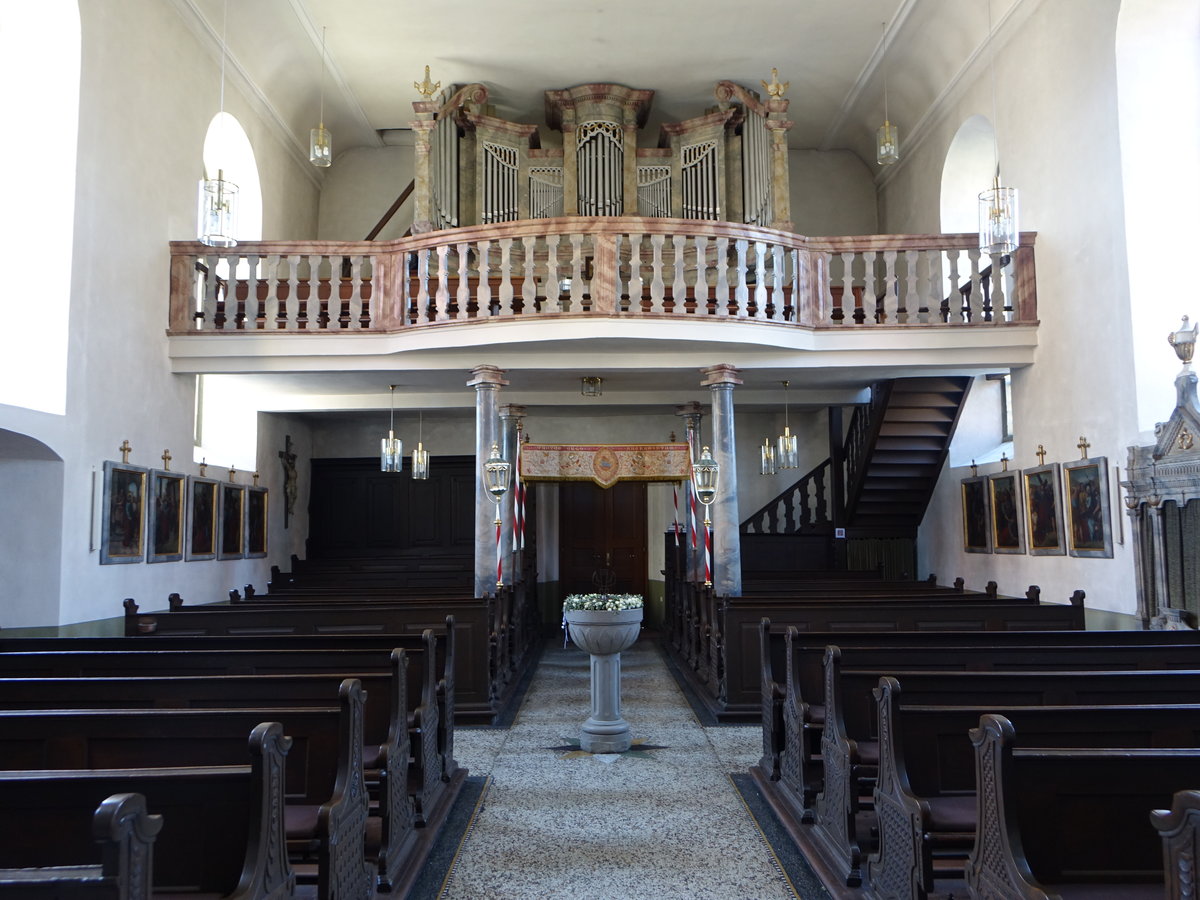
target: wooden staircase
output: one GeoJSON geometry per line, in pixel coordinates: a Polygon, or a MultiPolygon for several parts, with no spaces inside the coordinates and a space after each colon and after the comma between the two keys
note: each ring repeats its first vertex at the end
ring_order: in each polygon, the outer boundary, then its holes
{"type": "Polygon", "coordinates": [[[940,473],[972,379],[958,376],[897,379],[874,386],[871,404],[856,411],[847,440],[847,487],[846,522],[849,527],[877,529],[883,532],[916,534],[940,473]]]}

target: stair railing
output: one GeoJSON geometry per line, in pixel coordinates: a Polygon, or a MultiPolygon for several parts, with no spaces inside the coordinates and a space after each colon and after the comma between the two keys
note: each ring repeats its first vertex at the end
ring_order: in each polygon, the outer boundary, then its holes
{"type": "Polygon", "coordinates": [[[872,386],[870,403],[857,407],[853,414],[844,445],[846,497],[846,521],[850,519],[860,497],[865,481],[870,459],[889,403],[894,381],[884,381],[872,386]]]}
{"type": "Polygon", "coordinates": [[[829,508],[828,491],[831,463],[830,459],[826,459],[746,519],[740,526],[741,533],[772,534],[783,534],[807,532],[821,526],[829,526],[832,521],[829,508]]]}

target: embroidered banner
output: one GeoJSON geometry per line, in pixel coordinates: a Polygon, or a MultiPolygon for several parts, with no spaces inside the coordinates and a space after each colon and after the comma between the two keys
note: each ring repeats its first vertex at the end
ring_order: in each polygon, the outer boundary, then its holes
{"type": "Polygon", "coordinates": [[[521,446],[520,477],[528,481],[571,481],[590,480],[603,487],[609,487],[620,480],[676,482],[689,478],[689,456],[687,443],[604,445],[559,445],[527,443],[521,446]]]}

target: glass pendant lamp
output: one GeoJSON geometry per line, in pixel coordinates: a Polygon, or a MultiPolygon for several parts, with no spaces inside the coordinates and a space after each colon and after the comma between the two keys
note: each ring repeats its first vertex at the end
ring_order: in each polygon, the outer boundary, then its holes
{"type": "Polygon", "coordinates": [[[381,472],[398,473],[402,471],[403,455],[403,446],[402,441],[394,436],[394,392],[396,385],[389,385],[391,404],[388,437],[381,439],[381,472]]]}
{"type": "Polygon", "coordinates": [[[429,454],[423,447],[423,411],[419,416],[419,432],[418,447],[412,451],[412,479],[417,480],[428,480],[429,474],[429,454]]]}
{"type": "Polygon", "coordinates": [[[331,134],[325,127],[323,121],[323,101],[324,81],[326,66],[326,57],[325,42],[326,30],[323,26],[322,31],[320,89],[320,110],[318,126],[310,130],[310,162],[316,167],[330,167],[332,160],[332,151],[331,134]]]}
{"type": "Polygon", "coordinates": [[[784,402],[785,424],[784,433],[778,437],[777,442],[776,463],[779,469],[794,469],[799,467],[798,448],[798,438],[790,432],[790,428],[788,424],[788,413],[787,390],[790,382],[786,380],[782,382],[784,390],[784,402]]]}

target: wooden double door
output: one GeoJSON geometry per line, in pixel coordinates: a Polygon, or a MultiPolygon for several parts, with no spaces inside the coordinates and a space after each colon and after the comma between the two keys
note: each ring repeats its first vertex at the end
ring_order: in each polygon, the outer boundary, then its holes
{"type": "Polygon", "coordinates": [[[603,570],[610,570],[614,579],[612,592],[645,594],[647,586],[647,494],[645,482],[619,482],[606,490],[590,482],[564,482],[559,485],[559,545],[560,581],[565,593],[589,593],[597,590],[595,576],[603,570]]]}

